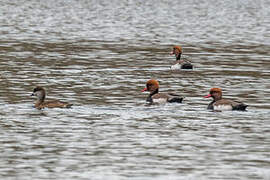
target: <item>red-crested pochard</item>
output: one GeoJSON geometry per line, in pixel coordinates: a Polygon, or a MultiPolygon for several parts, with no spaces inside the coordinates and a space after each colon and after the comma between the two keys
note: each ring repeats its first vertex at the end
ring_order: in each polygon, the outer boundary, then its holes
{"type": "Polygon", "coordinates": [[[222,90],[219,88],[212,88],[210,91],[209,95],[203,97],[207,98],[212,97],[213,99],[213,101],[209,104],[207,109],[211,109],[215,111],[233,110],[245,111],[248,105],[246,105],[240,102],[236,102],[231,100],[225,99],[222,98],[222,90]]]}
{"type": "Polygon", "coordinates": [[[159,84],[157,80],[151,79],[152,80],[148,80],[146,84],[146,88],[143,89],[142,92],[147,91],[151,92],[150,93],[146,100],[148,102],[151,104],[157,104],[169,102],[170,103],[181,103],[183,99],[183,98],[171,93],[159,93],[159,84]]]}
{"type": "Polygon", "coordinates": [[[181,57],[183,50],[182,52],[182,47],[180,46],[173,46],[173,49],[171,53],[169,54],[171,55],[175,55],[176,59],[176,60],[175,64],[171,66],[172,71],[173,70],[182,69],[193,69],[193,65],[188,61],[181,59],[181,57]]]}
{"type": "Polygon", "coordinates": [[[45,101],[46,94],[45,89],[39,86],[35,88],[34,87],[33,94],[32,92],[31,96],[36,96],[37,98],[37,100],[34,106],[35,108],[39,109],[46,108],[44,107],[49,108],[69,108],[74,104],[69,104],[69,103],[56,100],[49,101],[45,101]]]}

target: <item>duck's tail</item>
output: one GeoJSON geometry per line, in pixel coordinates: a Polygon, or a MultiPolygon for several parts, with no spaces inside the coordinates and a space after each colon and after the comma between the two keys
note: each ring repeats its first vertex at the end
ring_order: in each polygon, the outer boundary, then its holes
{"type": "Polygon", "coordinates": [[[241,103],[243,104],[239,104],[235,106],[234,105],[232,110],[245,111],[247,110],[245,109],[249,106],[248,105],[241,103]]]}
{"type": "Polygon", "coordinates": [[[184,63],[181,65],[181,69],[193,69],[193,65],[191,63],[187,62],[188,63],[184,63]]]}
{"type": "Polygon", "coordinates": [[[170,99],[167,101],[170,103],[182,103],[182,102],[184,98],[175,97],[170,99]]]}
{"type": "Polygon", "coordinates": [[[72,104],[67,104],[66,103],[65,108],[70,108],[74,105],[72,104]]]}

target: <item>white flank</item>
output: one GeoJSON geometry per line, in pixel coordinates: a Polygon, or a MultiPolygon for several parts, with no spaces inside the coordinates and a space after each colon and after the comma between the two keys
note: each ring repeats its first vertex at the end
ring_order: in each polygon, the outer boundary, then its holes
{"type": "Polygon", "coordinates": [[[232,106],[230,105],[221,105],[215,106],[216,105],[213,106],[215,111],[221,111],[232,110],[232,106]]]}
{"type": "Polygon", "coordinates": [[[165,98],[156,98],[158,99],[153,99],[153,103],[162,104],[166,103],[167,101],[167,99],[165,98]]]}
{"type": "Polygon", "coordinates": [[[171,70],[177,70],[181,69],[181,65],[178,63],[175,64],[171,66],[171,70]]]}

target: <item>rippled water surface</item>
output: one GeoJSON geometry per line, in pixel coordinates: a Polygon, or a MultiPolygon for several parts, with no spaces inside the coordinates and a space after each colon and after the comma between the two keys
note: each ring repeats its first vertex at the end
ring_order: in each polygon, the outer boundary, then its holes
{"type": "Polygon", "coordinates": [[[87,0],[49,0],[45,1],[25,0],[0,0],[0,168],[0,179],[154,179],[270,179],[270,31],[270,1],[232,0],[218,1],[210,0],[183,0],[179,1],[167,0],[148,1],[122,0],[101,1],[87,0]],[[223,89],[223,95],[231,99],[242,101],[249,105],[247,112],[212,112],[205,109],[211,99],[203,99],[211,87],[219,87],[223,89]],[[171,104],[147,106],[145,100],[148,94],[139,92],[145,87],[145,82],[152,78],[158,79],[160,83],[160,90],[175,92],[185,97],[183,104],[171,104]],[[43,86],[47,91],[47,99],[61,99],[74,104],[72,109],[48,109],[38,110],[33,108],[34,98],[29,96],[36,85],[43,86]],[[175,60],[169,53],[173,45],[182,45],[184,53],[194,63],[194,70],[178,71],[171,71],[170,66],[175,60]]]}

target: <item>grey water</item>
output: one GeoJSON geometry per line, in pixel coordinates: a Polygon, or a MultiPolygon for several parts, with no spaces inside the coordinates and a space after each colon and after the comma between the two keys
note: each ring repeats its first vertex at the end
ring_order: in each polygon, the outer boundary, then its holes
{"type": "Polygon", "coordinates": [[[155,0],[144,1],[126,0],[99,1],[95,0],[0,0],[0,179],[134,179],[138,180],[145,179],[245,179],[270,179],[270,17],[270,1],[232,0],[219,1],[209,0],[155,0]],[[213,86],[222,88],[224,97],[244,102],[249,105],[246,112],[229,111],[212,112],[205,109],[211,100],[203,98],[213,86]],[[171,104],[147,106],[145,100],[148,94],[140,92],[145,86],[146,81],[153,78],[160,82],[160,91],[178,93],[185,98],[182,104],[171,104]],[[72,109],[48,109],[38,110],[33,107],[35,99],[29,96],[37,85],[42,86],[46,89],[48,99],[60,99],[74,104],[72,109]],[[184,54],[194,65],[194,70],[171,71],[169,66],[176,60],[169,55],[173,45],[182,45],[184,54]]]}

